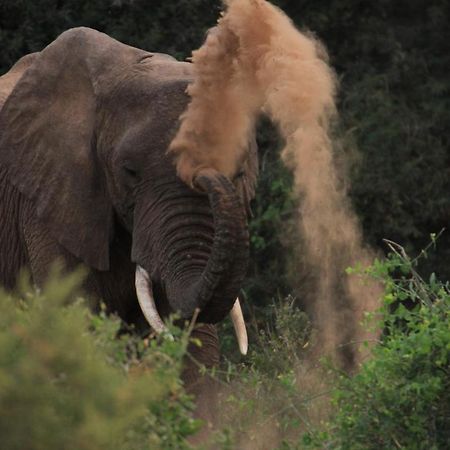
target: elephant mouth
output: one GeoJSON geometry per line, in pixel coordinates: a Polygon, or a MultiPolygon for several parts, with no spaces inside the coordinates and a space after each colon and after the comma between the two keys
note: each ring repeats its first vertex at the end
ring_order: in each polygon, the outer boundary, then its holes
{"type": "MultiPolygon", "coordinates": [[[[157,309],[153,293],[152,285],[149,274],[141,266],[137,265],[136,268],[135,280],[136,292],[140,308],[149,325],[156,334],[164,336],[169,339],[174,339],[161,317],[157,309]]],[[[240,303],[239,298],[236,298],[235,302],[230,312],[230,316],[232,321],[238,344],[240,352],[246,356],[248,349],[248,339],[245,322],[240,303]]]]}
{"type": "MultiPolygon", "coordinates": [[[[245,355],[248,346],[247,335],[240,302],[237,298],[246,270],[248,259],[248,235],[246,213],[234,186],[228,178],[211,169],[202,169],[193,180],[194,189],[204,195],[197,194],[201,199],[202,208],[206,206],[204,194],[207,194],[212,218],[208,219],[211,234],[208,246],[209,251],[203,260],[201,271],[199,264],[199,255],[191,256],[190,251],[182,247],[186,242],[170,251],[161,251],[156,253],[169,256],[160,261],[163,267],[162,278],[165,298],[171,310],[180,314],[182,318],[189,320],[194,317],[203,323],[216,323],[230,314],[234,327],[241,352],[245,355]],[[196,266],[194,274],[189,271],[191,264],[196,266]]],[[[140,307],[151,328],[158,334],[169,336],[168,330],[161,318],[156,305],[152,280],[146,269],[149,264],[144,258],[135,255],[136,269],[135,278],[136,292],[140,307]]],[[[170,238],[161,239],[166,249],[174,235],[170,234],[170,238]]],[[[173,231],[170,225],[164,225],[161,236],[165,236],[164,232],[173,231]]],[[[180,229],[180,236],[187,231],[180,229]]],[[[158,298],[158,306],[162,299],[158,298]]],[[[156,284],[154,289],[159,292],[156,284]]]]}

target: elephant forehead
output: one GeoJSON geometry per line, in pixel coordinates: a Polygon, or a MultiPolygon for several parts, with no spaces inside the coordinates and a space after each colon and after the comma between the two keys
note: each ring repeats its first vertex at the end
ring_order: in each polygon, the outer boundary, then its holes
{"type": "Polygon", "coordinates": [[[142,153],[160,151],[165,153],[171,140],[177,131],[179,124],[179,117],[184,109],[184,103],[177,106],[173,104],[169,104],[162,102],[158,102],[140,124],[129,128],[121,143],[123,149],[128,148],[137,150],[142,148],[142,153]]]}

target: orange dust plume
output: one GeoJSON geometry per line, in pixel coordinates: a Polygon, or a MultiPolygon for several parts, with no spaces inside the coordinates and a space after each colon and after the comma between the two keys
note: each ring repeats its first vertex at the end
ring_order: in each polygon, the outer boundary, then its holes
{"type": "Polygon", "coordinates": [[[233,0],[225,2],[228,7],[216,26],[210,30],[203,46],[194,52],[192,58],[195,80],[187,89],[192,101],[182,117],[182,124],[169,149],[176,154],[178,174],[188,183],[201,167],[212,167],[229,176],[233,175],[241,164],[248,146],[248,137],[260,112],[264,111],[280,124],[284,137],[288,137],[302,125],[302,129],[314,130],[314,133],[304,133],[304,141],[320,138],[315,129],[327,122],[327,117],[334,109],[335,77],[324,59],[325,53],[315,40],[297,31],[288,17],[277,8],[263,0],[233,0]]]}
{"type": "MultiPolygon", "coordinates": [[[[225,0],[226,9],[216,26],[209,31],[205,43],[193,53],[192,59],[195,79],[188,89],[191,101],[181,120],[180,128],[169,149],[174,155],[179,176],[190,185],[198,170],[211,167],[230,177],[237,172],[245,159],[250,135],[259,114],[265,113],[277,124],[285,142],[281,157],[294,173],[296,195],[300,198],[299,227],[306,253],[302,256],[317,274],[317,285],[313,296],[313,309],[322,350],[332,353],[353,341],[359,341],[366,338],[359,325],[364,311],[375,309],[381,290],[374,284],[363,284],[358,278],[345,276],[345,267],[360,263],[369,264],[372,258],[371,252],[364,247],[358,222],[347,198],[345,187],[336,169],[329,127],[335,116],[336,77],[328,64],[326,51],[319,42],[310,35],[298,31],[288,17],[278,8],[263,0],[225,0]]],[[[353,365],[356,361],[354,347],[346,347],[344,365],[353,365]]]]}

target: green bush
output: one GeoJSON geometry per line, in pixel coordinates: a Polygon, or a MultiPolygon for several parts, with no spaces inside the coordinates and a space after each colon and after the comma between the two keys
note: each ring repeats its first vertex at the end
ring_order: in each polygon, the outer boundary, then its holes
{"type": "Polygon", "coordinates": [[[326,430],[304,436],[304,444],[311,448],[321,448],[359,450],[407,449],[412,450],[442,450],[450,448],[450,285],[439,282],[433,274],[426,283],[415,270],[418,259],[410,260],[401,247],[390,244],[394,252],[386,262],[375,264],[369,273],[384,280],[386,289],[382,313],[384,329],[384,336],[381,343],[373,348],[371,358],[363,364],[359,373],[352,377],[341,375],[333,394],[333,400],[336,412],[326,430]]]}
{"type": "Polygon", "coordinates": [[[160,343],[152,342],[149,348],[145,348],[141,339],[125,333],[118,335],[121,325],[119,319],[108,317],[104,314],[92,315],[80,299],[73,302],[80,277],[76,274],[62,280],[55,278],[39,292],[24,284],[18,295],[0,294],[0,433],[2,450],[103,449],[129,450],[190,448],[184,439],[196,431],[198,424],[191,417],[192,403],[183,391],[179,377],[182,358],[186,347],[187,338],[184,334],[173,342],[166,340],[160,343]]]}
{"type": "Polygon", "coordinates": [[[249,448],[260,448],[269,449],[276,448],[281,441],[294,442],[301,431],[310,429],[312,423],[328,409],[328,403],[324,392],[324,371],[311,364],[312,357],[310,349],[314,347],[314,333],[307,315],[298,308],[292,297],[288,297],[272,306],[270,315],[273,319],[253,339],[248,358],[239,364],[225,360],[222,366],[223,371],[217,374],[227,383],[222,392],[219,422],[221,426],[216,435],[216,448],[226,449],[249,448]]]}
{"type": "Polygon", "coordinates": [[[350,375],[334,368],[329,361],[318,367],[314,344],[314,331],[304,313],[297,309],[292,299],[285,299],[273,312],[274,323],[259,334],[247,361],[243,364],[229,363],[224,373],[230,386],[223,396],[222,424],[228,425],[217,438],[222,448],[261,448],[291,450],[320,449],[351,450],[443,450],[450,447],[450,285],[441,282],[433,275],[425,282],[417,272],[419,261],[429,255],[428,248],[412,261],[402,247],[389,242],[392,252],[385,261],[377,261],[369,269],[348,270],[359,275],[374,277],[385,285],[384,303],[380,311],[368,315],[367,327],[376,324],[383,332],[377,343],[369,348],[370,357],[366,358],[357,373],[350,375]]]}

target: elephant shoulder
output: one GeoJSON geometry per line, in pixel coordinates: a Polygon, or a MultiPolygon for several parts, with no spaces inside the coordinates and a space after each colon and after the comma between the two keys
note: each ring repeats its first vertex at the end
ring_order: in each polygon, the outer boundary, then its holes
{"type": "Polygon", "coordinates": [[[22,76],[26,71],[34,62],[39,56],[39,52],[26,55],[19,59],[9,71],[0,77],[0,110],[14,88],[22,76]]]}

